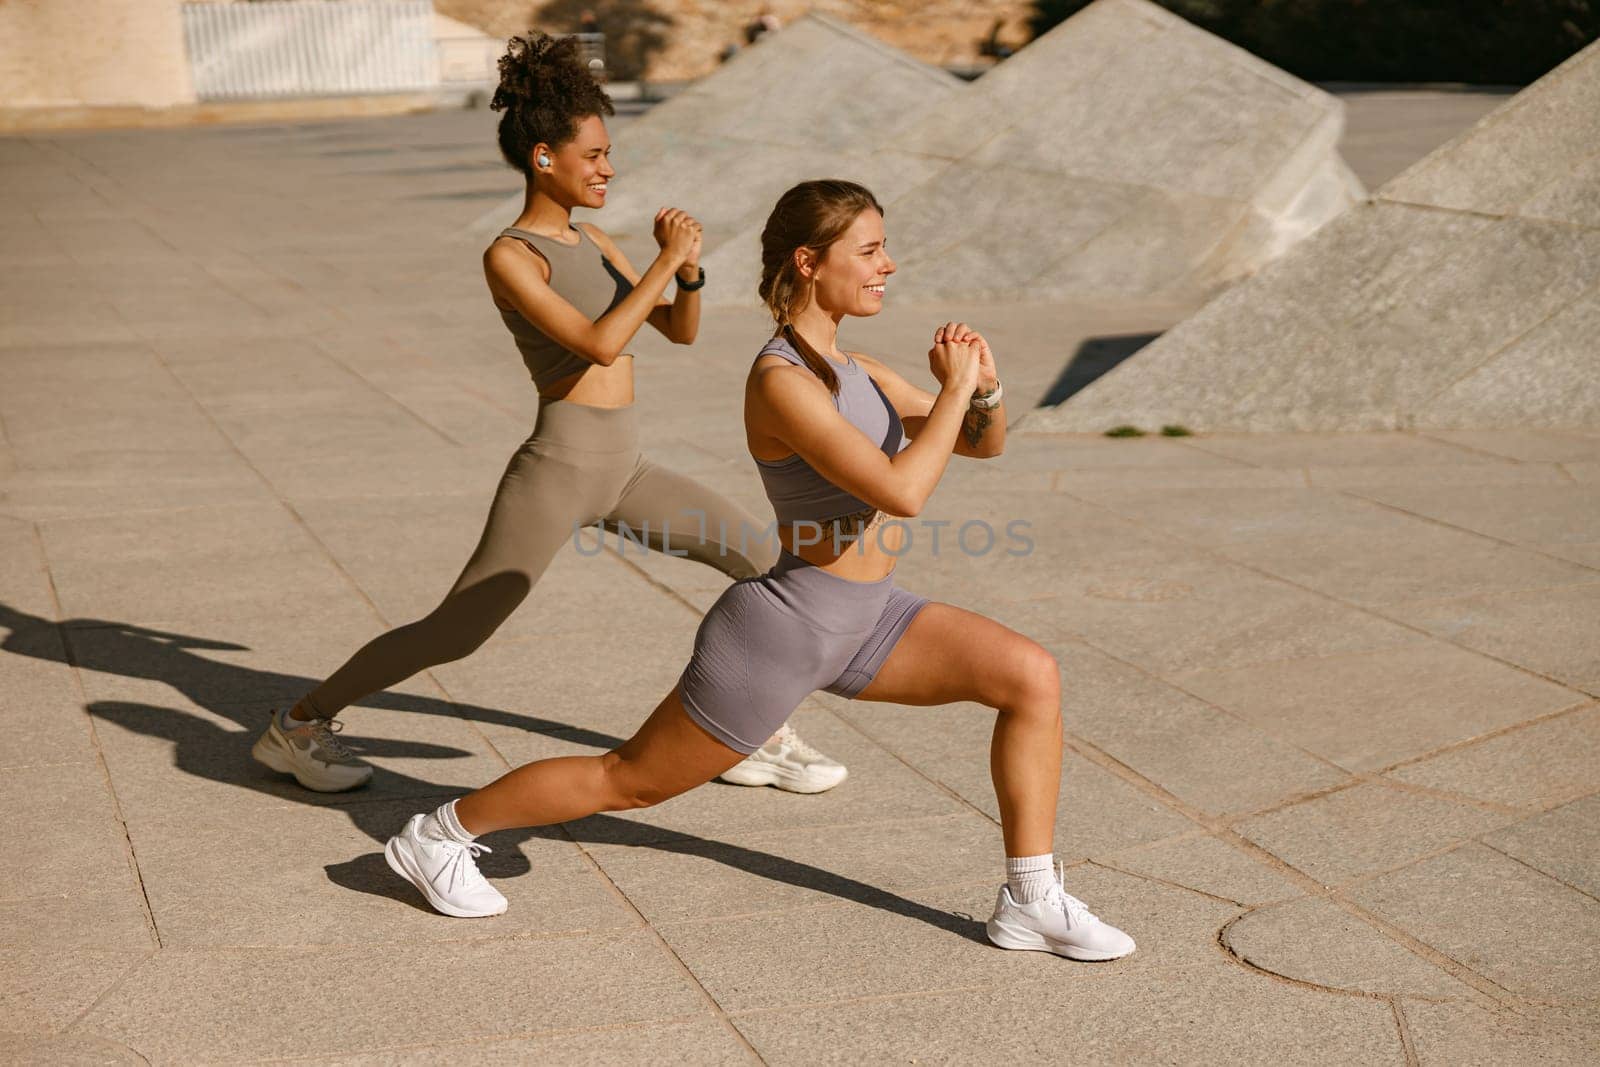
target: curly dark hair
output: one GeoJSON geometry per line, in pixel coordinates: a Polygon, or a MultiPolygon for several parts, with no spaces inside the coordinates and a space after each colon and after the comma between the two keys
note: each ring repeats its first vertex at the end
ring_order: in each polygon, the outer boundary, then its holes
{"type": "Polygon", "coordinates": [[[530,153],[541,141],[555,148],[573,139],[582,120],[592,115],[614,115],[612,101],[581,62],[577,38],[556,37],[534,30],[527,35],[509,38],[507,52],[499,60],[500,81],[491,103],[491,109],[505,112],[498,125],[498,142],[505,160],[531,178],[530,153]]]}

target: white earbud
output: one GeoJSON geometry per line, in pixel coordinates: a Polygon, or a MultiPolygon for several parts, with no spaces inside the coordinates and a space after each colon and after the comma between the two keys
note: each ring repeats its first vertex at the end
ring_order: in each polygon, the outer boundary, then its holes
{"type": "Polygon", "coordinates": [[[536,159],[539,166],[547,169],[551,167],[551,160],[549,156],[541,152],[536,159]]]}

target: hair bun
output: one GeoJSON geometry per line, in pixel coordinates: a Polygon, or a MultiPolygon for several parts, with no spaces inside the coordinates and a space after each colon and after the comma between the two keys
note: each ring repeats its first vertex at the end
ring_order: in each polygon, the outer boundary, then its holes
{"type": "Polygon", "coordinates": [[[499,83],[490,106],[494,110],[502,110],[522,101],[534,100],[548,95],[560,78],[560,68],[565,64],[575,62],[578,56],[577,41],[569,37],[558,38],[539,31],[532,31],[524,36],[512,36],[507,42],[507,51],[498,61],[499,83]]]}

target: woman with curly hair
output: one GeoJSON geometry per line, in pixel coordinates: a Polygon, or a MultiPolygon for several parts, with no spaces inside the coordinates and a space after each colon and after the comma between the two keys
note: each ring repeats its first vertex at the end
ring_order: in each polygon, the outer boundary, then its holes
{"type": "Polygon", "coordinates": [[[928,357],[938,393],[921,389],[876,360],[840,349],[837,334],[842,318],[877,314],[895,265],[887,251],[882,209],[869,191],[849,181],[805,181],[783,194],[764,227],[761,294],[776,321],[777,333],[757,354],[747,378],[744,413],[747,442],[777,516],[783,552],[771,571],[731,585],[706,613],[679,681],[629,741],[604,755],[548,759],[524,765],[466,797],[414,817],[385,845],[388,864],[442,913],[463,918],[500,914],[508,902],[476,869],[477,836],[503,829],[567,822],[599,812],[649,807],[701,784],[743,760],[817,688],[850,698],[922,706],[972,701],[997,710],[989,763],[1000,812],[1006,871],[986,933],[1001,948],[1047,951],[1078,960],[1111,960],[1135,951],[1134,941],[1065,891],[1052,859],[1063,742],[1058,664],[1041,645],[981,615],[909,593],[892,576],[907,528],[884,517],[917,515],[955,453],[984,459],[1002,452],[1006,425],[995,361],[984,338],[960,322],[937,327],[928,357]]]}
{"type": "MultiPolygon", "coordinates": [[[[763,529],[747,511],[691,479],[657,466],[640,452],[629,342],[646,323],[678,345],[694,341],[699,321],[701,226],[681,210],[662,208],[653,225],[659,253],[641,275],[600,227],[570,221],[573,208],[602,209],[613,172],[604,117],[615,113],[608,97],[579,61],[576,40],[535,33],[510,40],[492,107],[503,112],[498,135],[502,155],[527,178],[523,212],[486,250],[483,264],[493,302],[523,357],[541,398],[534,430],[507,465],[476,549],[443,601],[425,617],[376,637],[294,707],[276,712],[252,751],[255,759],[317,791],[342,791],[366,784],[373,770],[340,742],[337,716],[345,707],[434,665],[462,658],[478,648],[521,603],[563,544],[582,526],[597,525],[643,537],[651,547],[715,567],[735,579],[759,575],[773,560],[763,538],[750,545],[747,533],[763,529]],[[677,291],[670,301],[663,294],[673,280],[677,291]],[[711,539],[735,534],[736,545],[711,539]]],[[[809,746],[782,722],[764,743],[723,777],[730,782],[815,793],[844,780],[846,769],[809,746]]]]}

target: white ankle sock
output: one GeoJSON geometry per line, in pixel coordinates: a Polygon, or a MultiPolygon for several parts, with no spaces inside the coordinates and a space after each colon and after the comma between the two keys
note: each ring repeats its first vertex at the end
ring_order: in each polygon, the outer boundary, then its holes
{"type": "Polygon", "coordinates": [[[423,819],[419,832],[422,836],[438,840],[448,840],[467,845],[476,839],[474,835],[466,831],[455,814],[455,801],[453,800],[441,806],[423,819]]]}
{"type": "Polygon", "coordinates": [[[292,708],[285,708],[279,715],[279,726],[281,730],[287,731],[303,727],[309,724],[310,720],[300,720],[293,717],[291,713],[292,708]]]}
{"type": "Polygon", "coordinates": [[[1053,852],[1040,855],[1023,857],[1006,857],[1007,884],[1014,899],[1021,904],[1030,903],[1043,897],[1055,880],[1053,852]]]}

